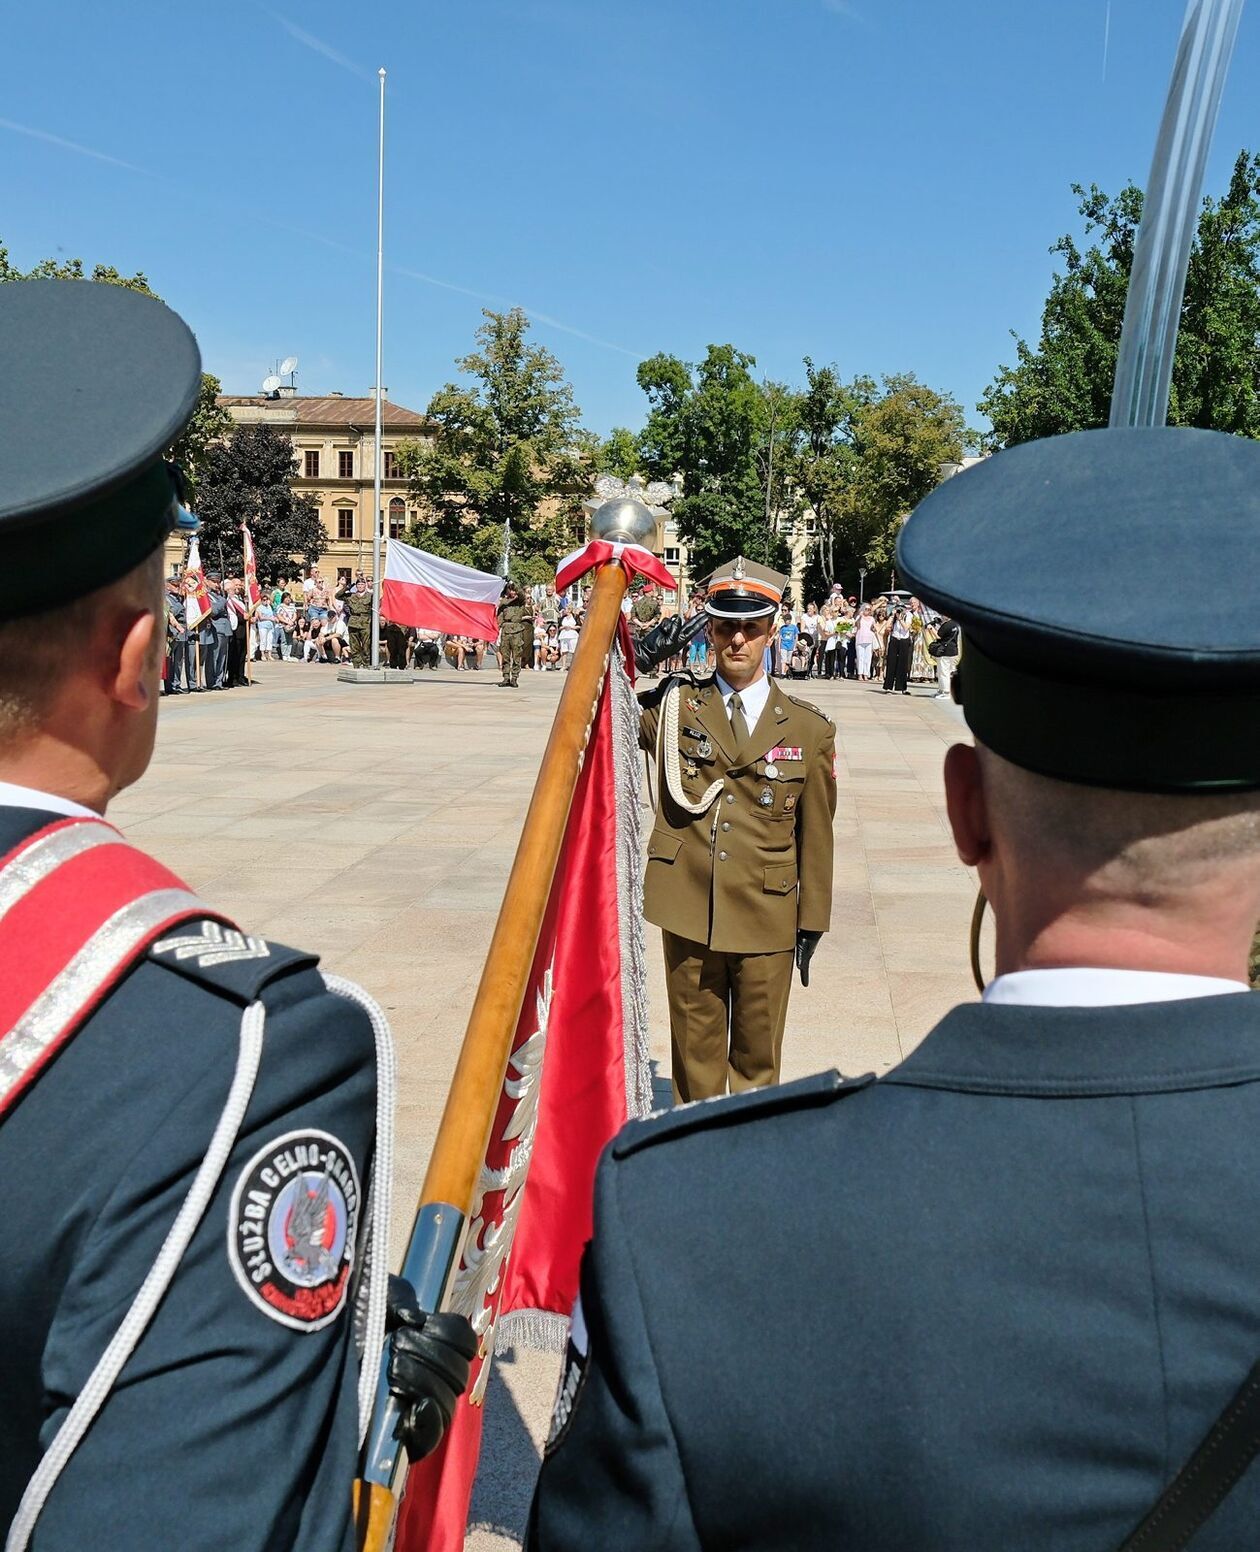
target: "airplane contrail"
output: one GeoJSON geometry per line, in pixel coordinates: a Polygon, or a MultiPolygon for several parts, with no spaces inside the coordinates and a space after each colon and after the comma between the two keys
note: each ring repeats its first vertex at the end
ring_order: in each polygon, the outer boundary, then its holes
{"type": "Polygon", "coordinates": [[[146,176],[158,176],[150,170],[104,152],[43,130],[0,117],[0,128],[51,144],[57,147],[119,168],[146,176]]]}

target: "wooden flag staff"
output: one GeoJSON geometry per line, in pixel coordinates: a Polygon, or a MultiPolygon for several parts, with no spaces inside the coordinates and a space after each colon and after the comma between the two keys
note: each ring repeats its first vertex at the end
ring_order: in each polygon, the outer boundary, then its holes
{"type": "MultiPolygon", "coordinates": [[[[467,1221],[496,1110],[585,751],[618,627],[628,577],[615,559],[597,571],[584,624],[547,743],[428,1166],[403,1269],[424,1309],[440,1309],[459,1263],[467,1221]]],[[[385,1552],[406,1466],[393,1432],[400,1414],[386,1384],[384,1358],[356,1490],[356,1539],[361,1552],[385,1552]]],[[[656,528],[652,513],[638,501],[621,497],[601,505],[590,522],[594,538],[639,544],[656,528]]]]}

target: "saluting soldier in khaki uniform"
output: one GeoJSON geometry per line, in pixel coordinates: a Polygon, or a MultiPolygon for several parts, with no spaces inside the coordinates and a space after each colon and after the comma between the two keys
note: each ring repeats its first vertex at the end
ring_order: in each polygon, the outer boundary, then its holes
{"type": "Polygon", "coordinates": [[[786,692],[764,673],[763,654],[787,578],[740,558],[712,574],[705,609],[717,656],[716,674],[697,683],[677,676],[642,697],[641,743],[657,757],[659,800],[645,868],[645,916],[663,930],[670,1013],[675,1098],[689,1101],[777,1082],[793,965],[798,963],[807,986],[809,958],[830,921],[835,805],[834,726],[820,711],[786,692]]]}

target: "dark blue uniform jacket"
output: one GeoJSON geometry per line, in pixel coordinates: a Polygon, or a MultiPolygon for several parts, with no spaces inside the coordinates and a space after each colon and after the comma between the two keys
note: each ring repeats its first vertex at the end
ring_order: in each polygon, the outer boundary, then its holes
{"type": "MultiPolygon", "coordinates": [[[[590,1355],[568,1421],[549,1448],[534,1501],[530,1546],[537,1552],[812,1549],[842,1552],[1113,1552],[1191,1453],[1260,1355],[1260,996],[1083,1010],[976,1005],[953,1010],[908,1060],[878,1083],[847,1090],[824,1078],[630,1124],[606,1154],[598,1174],[595,1231],[581,1279],[590,1355]]],[[[1260,1545],[1260,1466],[1256,1464],[1193,1544],[1193,1552],[1235,1552],[1260,1545]]]]}
{"type": "MultiPolygon", "coordinates": [[[[267,1013],[261,1068],[245,1121],[220,1185],[167,1295],[107,1402],[53,1490],[30,1543],[35,1552],[111,1552],[115,1549],[341,1552],[351,1546],[350,1494],[357,1447],[357,1365],[349,1306],[319,1330],[288,1327],[258,1307],[229,1262],[231,1193],[252,1159],[274,1140],[315,1129],[335,1137],[354,1161],[365,1197],[374,1138],[375,1070],[371,1024],[358,1006],[327,993],[310,957],[271,944],[268,957],[207,968],[150,952],[0,1123],[0,1181],[4,1181],[4,1251],[0,1258],[0,1532],[7,1527],[39,1458],[121,1320],[173,1222],[206,1150],[233,1079],[242,1011],[260,986],[267,1013]]],[[[57,816],[0,808],[0,855],[57,816]]]]}

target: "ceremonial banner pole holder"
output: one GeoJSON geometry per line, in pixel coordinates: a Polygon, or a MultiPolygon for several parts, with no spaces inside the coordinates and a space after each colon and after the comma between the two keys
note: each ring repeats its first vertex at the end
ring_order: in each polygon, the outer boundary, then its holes
{"type": "MultiPolygon", "coordinates": [[[[611,653],[614,648],[629,576],[617,558],[597,571],[582,632],[562,692],[502,902],[419,1199],[416,1220],[402,1270],[415,1287],[422,1308],[440,1309],[460,1260],[466,1225],[495,1115],[584,756],[611,653]]],[[[384,1357],[375,1406],[364,1449],[361,1479],[356,1485],[356,1526],[360,1552],[386,1552],[405,1467],[400,1446],[393,1436],[399,1413],[386,1385],[384,1357]]],[[[635,500],[608,500],[590,520],[594,536],[617,544],[640,544],[656,526],[651,511],[635,500]]]]}

